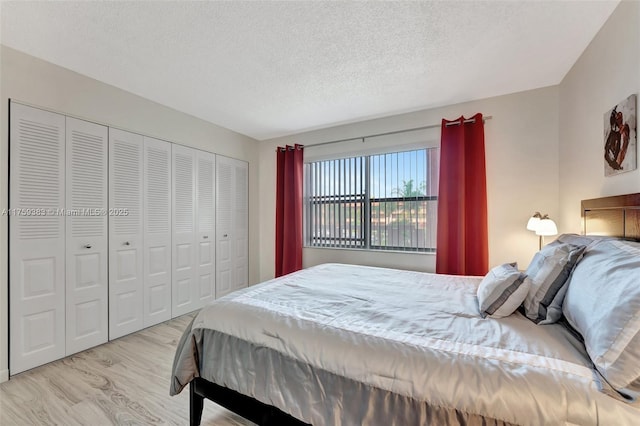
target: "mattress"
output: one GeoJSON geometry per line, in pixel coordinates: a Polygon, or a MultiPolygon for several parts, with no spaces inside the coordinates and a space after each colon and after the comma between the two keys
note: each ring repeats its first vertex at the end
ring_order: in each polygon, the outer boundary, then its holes
{"type": "Polygon", "coordinates": [[[639,424],[640,406],[610,396],[615,394],[594,370],[581,341],[566,327],[559,324],[539,326],[518,313],[502,319],[480,318],[476,293],[480,278],[452,276],[339,264],[325,264],[304,270],[242,290],[217,300],[200,311],[179,342],[174,363],[171,395],[178,393],[194,378],[201,377],[275,406],[299,419],[316,425],[397,424],[581,424],[639,424]]]}

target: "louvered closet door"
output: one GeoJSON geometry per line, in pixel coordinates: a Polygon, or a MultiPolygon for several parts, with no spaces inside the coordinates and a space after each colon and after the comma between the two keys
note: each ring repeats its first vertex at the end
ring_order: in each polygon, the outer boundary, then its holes
{"type": "Polygon", "coordinates": [[[143,325],[143,228],[142,224],[143,214],[143,136],[110,128],[109,133],[109,263],[109,338],[113,339],[141,329],[143,325]]]}
{"type": "Polygon", "coordinates": [[[232,253],[234,252],[233,241],[233,230],[234,224],[233,218],[234,208],[233,204],[234,200],[233,193],[234,189],[234,166],[231,159],[216,154],[216,239],[217,243],[216,252],[216,298],[222,297],[232,291],[234,282],[233,273],[233,264],[232,253]]]}
{"type": "Polygon", "coordinates": [[[242,288],[247,287],[248,283],[248,163],[240,160],[235,160],[234,171],[235,176],[233,192],[234,202],[234,212],[233,216],[234,222],[233,238],[234,258],[234,272],[233,277],[232,290],[236,290],[242,288]]]}
{"type": "Polygon", "coordinates": [[[197,241],[197,304],[200,308],[215,298],[215,155],[204,151],[197,151],[196,193],[197,231],[196,235],[197,241]]]}
{"type": "Polygon", "coordinates": [[[216,299],[248,285],[248,163],[243,161],[221,156],[216,156],[216,209],[217,213],[216,226],[217,243],[216,260],[217,279],[216,286],[216,299]]]}
{"type": "Polygon", "coordinates": [[[108,127],[67,117],[66,122],[66,203],[67,207],[66,226],[66,354],[69,355],[105,342],[108,338],[108,293],[107,270],[108,266],[107,199],[107,163],[108,127]]]}
{"type": "Polygon", "coordinates": [[[174,144],[172,148],[172,155],[173,159],[172,170],[173,177],[172,181],[173,227],[172,243],[173,247],[172,254],[172,316],[176,317],[193,311],[198,308],[197,299],[196,266],[195,257],[197,252],[196,243],[195,218],[196,214],[195,198],[196,184],[195,176],[196,162],[196,150],[174,144]]]}
{"type": "Polygon", "coordinates": [[[144,142],[144,277],[144,327],[150,326],[171,319],[171,282],[172,278],[171,265],[171,144],[167,142],[145,137],[144,142]]]}
{"type": "Polygon", "coordinates": [[[10,355],[11,375],[65,356],[65,227],[64,216],[57,214],[65,205],[65,117],[11,102],[10,109],[10,181],[9,208],[17,209],[9,219],[10,355]]]}

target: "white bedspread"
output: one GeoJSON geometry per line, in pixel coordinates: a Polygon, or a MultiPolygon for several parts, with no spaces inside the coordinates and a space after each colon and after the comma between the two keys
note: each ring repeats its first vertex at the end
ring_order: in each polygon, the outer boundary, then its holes
{"type": "Polygon", "coordinates": [[[595,375],[581,343],[560,325],[538,326],[517,313],[504,319],[480,318],[476,293],[480,278],[459,277],[338,264],[327,264],[311,268],[240,291],[218,300],[200,312],[191,329],[212,329],[273,350],[319,369],[429,404],[517,424],[598,424],[609,425],[640,424],[640,408],[598,391],[599,379],[595,375]]]}

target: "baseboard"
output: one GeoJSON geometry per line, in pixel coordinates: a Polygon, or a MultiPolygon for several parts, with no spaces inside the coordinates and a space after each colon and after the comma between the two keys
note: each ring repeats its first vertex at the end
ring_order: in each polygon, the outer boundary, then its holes
{"type": "Polygon", "coordinates": [[[8,381],[9,377],[9,370],[1,370],[0,373],[0,383],[2,383],[8,381]]]}

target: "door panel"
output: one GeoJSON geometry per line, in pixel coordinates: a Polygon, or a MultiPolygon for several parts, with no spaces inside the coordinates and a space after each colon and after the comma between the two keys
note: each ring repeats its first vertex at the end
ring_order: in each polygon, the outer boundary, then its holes
{"type": "Polygon", "coordinates": [[[195,150],[173,144],[172,151],[172,184],[173,218],[174,222],[172,240],[173,251],[172,256],[172,317],[176,317],[193,311],[198,308],[197,300],[196,271],[195,253],[197,253],[195,225],[196,207],[195,202],[196,180],[195,176],[196,162],[195,150]]]}
{"type": "Polygon", "coordinates": [[[114,339],[141,329],[143,325],[143,296],[144,290],[143,249],[143,136],[115,129],[109,129],[109,210],[109,251],[110,255],[109,268],[109,338],[114,339]]]}
{"type": "Polygon", "coordinates": [[[198,242],[197,246],[198,250],[196,259],[197,263],[198,291],[196,295],[198,308],[203,306],[214,299],[215,295],[215,174],[215,158],[213,154],[197,150],[197,180],[196,184],[197,228],[196,238],[198,242]]]}
{"type": "Polygon", "coordinates": [[[66,223],[66,354],[69,355],[105,342],[108,338],[108,293],[107,270],[108,266],[107,199],[107,163],[108,127],[67,117],[66,122],[66,204],[67,208],[66,223]]]}
{"type": "Polygon", "coordinates": [[[216,158],[216,239],[217,243],[216,252],[216,298],[222,297],[232,291],[234,279],[233,278],[233,264],[232,253],[234,252],[232,231],[233,229],[233,202],[234,172],[232,159],[217,155],[216,158]]]}
{"type": "Polygon", "coordinates": [[[242,288],[247,287],[248,283],[248,163],[243,161],[235,160],[234,170],[235,174],[234,189],[234,242],[235,248],[234,265],[235,269],[233,278],[235,278],[231,289],[236,290],[242,288]]]}
{"type": "Polygon", "coordinates": [[[171,319],[171,282],[172,278],[171,263],[171,143],[144,137],[144,210],[145,214],[144,237],[144,327],[150,326],[171,319]]]}
{"type": "Polygon", "coordinates": [[[17,104],[10,103],[10,171],[9,208],[14,209],[9,216],[9,234],[10,342],[10,361],[11,375],[65,356],[65,221],[61,212],[65,207],[65,116],[17,104]]]}
{"type": "Polygon", "coordinates": [[[216,268],[217,274],[216,297],[220,297],[233,291],[248,286],[248,163],[238,160],[221,156],[216,156],[217,178],[217,198],[216,202],[217,218],[216,222],[217,246],[216,268]]]}

